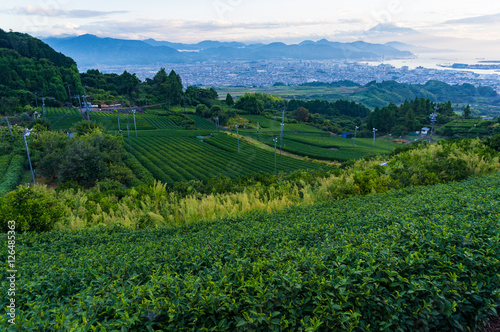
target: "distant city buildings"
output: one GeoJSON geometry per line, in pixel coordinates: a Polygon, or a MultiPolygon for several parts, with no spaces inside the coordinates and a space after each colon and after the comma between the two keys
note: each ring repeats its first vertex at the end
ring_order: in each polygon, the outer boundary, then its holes
{"type": "Polygon", "coordinates": [[[490,74],[480,74],[465,70],[443,70],[420,67],[411,70],[408,66],[397,68],[388,64],[381,64],[377,66],[345,61],[293,60],[268,60],[266,61],[219,61],[191,64],[159,64],[154,67],[127,66],[111,67],[102,67],[98,69],[106,73],[121,73],[125,70],[135,73],[142,81],[146,78],[152,78],[161,67],[165,67],[167,71],[174,69],[182,78],[184,85],[196,85],[217,87],[226,86],[237,86],[252,87],[271,86],[278,82],[288,85],[296,85],[313,82],[330,82],[344,80],[350,80],[360,84],[365,84],[374,80],[380,82],[386,80],[394,80],[400,83],[425,84],[428,80],[437,80],[452,84],[470,83],[476,86],[490,86],[500,93],[500,73],[492,70],[490,74]]]}

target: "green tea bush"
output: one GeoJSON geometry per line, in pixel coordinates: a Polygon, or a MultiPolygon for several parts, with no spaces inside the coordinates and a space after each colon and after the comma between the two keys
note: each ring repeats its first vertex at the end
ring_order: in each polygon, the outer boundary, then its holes
{"type": "Polygon", "coordinates": [[[2,178],[2,182],[0,182],[0,195],[4,194],[14,189],[19,183],[21,179],[23,170],[23,165],[26,158],[20,155],[14,155],[12,158],[8,167],[2,178]]]}
{"type": "MultiPolygon", "coordinates": [[[[243,216],[150,230],[135,230],[114,226],[68,232],[33,233],[17,236],[19,261],[15,266],[23,274],[16,293],[17,313],[15,327],[10,327],[4,317],[0,317],[0,327],[15,330],[59,331],[63,330],[200,331],[455,331],[479,329],[500,303],[500,172],[494,175],[445,185],[406,188],[379,195],[361,196],[304,207],[296,207],[274,214],[254,213],[243,216]]],[[[1,270],[0,287],[7,287],[6,271],[1,270]]],[[[144,217],[137,228],[151,226],[151,219],[144,217]]],[[[0,306],[7,305],[8,298],[0,296],[0,306]]],[[[2,251],[0,258],[7,259],[2,251]]]]}
{"type": "Polygon", "coordinates": [[[8,230],[7,225],[8,221],[12,220],[16,222],[16,230],[18,233],[31,232],[44,232],[52,230],[55,224],[64,220],[64,209],[62,204],[45,190],[39,187],[35,188],[25,187],[20,186],[19,188],[9,193],[4,197],[0,199],[0,224],[4,233],[8,230]]]}

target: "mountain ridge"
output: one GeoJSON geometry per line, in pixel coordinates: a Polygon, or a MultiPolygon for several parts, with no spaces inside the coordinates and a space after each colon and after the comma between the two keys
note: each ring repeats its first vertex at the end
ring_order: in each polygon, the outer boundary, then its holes
{"type": "Polygon", "coordinates": [[[88,34],[82,36],[59,38],[51,37],[42,39],[56,50],[72,57],[80,66],[111,65],[146,65],[160,63],[186,63],[219,60],[225,61],[234,60],[245,60],[249,61],[279,59],[314,60],[341,59],[353,59],[360,60],[386,58],[406,58],[414,56],[411,52],[399,50],[389,45],[368,43],[359,41],[350,43],[335,42],[324,39],[317,41],[307,41],[297,44],[287,44],[280,42],[275,42],[267,44],[247,44],[236,42],[223,42],[207,40],[194,44],[173,43],[166,41],[157,41],[153,39],[139,40],[129,40],[110,38],[103,38],[88,34]]]}

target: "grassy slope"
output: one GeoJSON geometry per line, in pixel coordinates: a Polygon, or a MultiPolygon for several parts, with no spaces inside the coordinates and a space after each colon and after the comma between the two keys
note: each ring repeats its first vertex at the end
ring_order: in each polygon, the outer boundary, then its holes
{"type": "MultiPolygon", "coordinates": [[[[118,228],[106,228],[65,233],[17,235],[19,281],[16,300],[19,328],[35,327],[39,330],[52,331],[79,327],[102,326],[109,330],[125,328],[141,331],[148,326],[170,330],[212,328],[218,330],[255,329],[268,330],[294,330],[316,326],[324,330],[372,330],[402,328],[406,330],[434,329],[442,330],[472,326],[492,312],[492,304],[500,304],[500,243],[499,232],[500,210],[500,172],[492,176],[451,184],[392,191],[386,194],[353,198],[306,207],[296,207],[273,215],[257,214],[152,231],[135,231],[118,228]]],[[[2,270],[2,288],[7,288],[6,271],[2,270]]],[[[7,262],[6,251],[1,251],[2,262],[7,262]]],[[[4,297],[0,305],[5,306],[8,299],[4,297]]],[[[7,326],[2,315],[0,326],[7,326]]]]}

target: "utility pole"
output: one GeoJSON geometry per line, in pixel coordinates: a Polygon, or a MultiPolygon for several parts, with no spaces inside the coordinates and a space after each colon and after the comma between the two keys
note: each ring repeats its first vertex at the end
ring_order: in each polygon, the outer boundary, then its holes
{"type": "Polygon", "coordinates": [[[185,99],[184,94],[182,97],[183,103],[185,110],[185,115],[187,118],[187,107],[185,101],[185,99]]]}
{"type": "Polygon", "coordinates": [[[276,167],[277,161],[276,163],[277,159],[277,144],[278,138],[274,138],[273,140],[275,147],[275,175],[277,175],[277,165],[276,167]]]}
{"type": "Polygon", "coordinates": [[[355,143],[357,131],[359,128],[358,126],[355,126],[355,130],[354,141],[353,145],[355,146],[355,143]]]}
{"type": "Polygon", "coordinates": [[[119,133],[121,131],[120,126],[120,119],[118,114],[117,117],[118,125],[119,133]]]}
{"type": "Polygon", "coordinates": [[[259,131],[259,121],[257,121],[257,134],[259,131]]]}
{"type": "Polygon", "coordinates": [[[5,117],[8,127],[12,140],[14,140],[14,139],[11,129],[10,124],[6,115],[5,117]]]}
{"type": "Polygon", "coordinates": [[[283,112],[282,119],[282,123],[284,124],[285,110],[281,111],[283,112]]]}
{"type": "Polygon", "coordinates": [[[280,140],[280,156],[282,153],[283,137],[283,131],[284,123],[281,123],[281,127],[280,140]]]}
{"type": "Polygon", "coordinates": [[[35,92],[34,95],[35,95],[35,99],[36,107],[38,108],[37,96],[37,92],[35,92]]]}
{"type": "Polygon", "coordinates": [[[235,125],[237,133],[238,148],[238,153],[240,153],[239,137],[238,126],[239,125],[235,125]]]}
{"type": "Polygon", "coordinates": [[[136,110],[134,110],[136,109],[132,110],[134,122],[134,124],[136,136],[137,138],[137,132],[136,121],[135,116],[136,110]]]}
{"type": "Polygon", "coordinates": [[[374,128],[373,129],[373,147],[372,154],[374,154],[375,144],[376,131],[378,131],[378,129],[374,128]]]}
{"type": "Polygon", "coordinates": [[[68,91],[68,95],[69,101],[71,104],[71,96],[70,89],[70,85],[67,85],[68,91]]]}
{"type": "Polygon", "coordinates": [[[42,113],[44,118],[46,117],[45,114],[45,97],[43,97],[42,100],[43,104],[42,105],[42,113]]]}
{"type": "Polygon", "coordinates": [[[432,126],[430,138],[431,142],[432,140],[432,139],[434,128],[435,122],[436,124],[437,113],[436,113],[438,108],[436,105],[434,111],[430,116],[432,126]]]}
{"type": "Polygon", "coordinates": [[[129,125],[127,122],[127,130],[129,145],[129,152],[131,152],[131,144],[129,130],[129,125]]]}
{"type": "Polygon", "coordinates": [[[30,132],[30,130],[26,128],[24,134],[23,132],[24,141],[28,158],[31,172],[32,176],[33,183],[34,185],[36,184],[35,181],[34,174],[30,158],[30,156],[27,143],[26,136],[29,136],[30,132]]]}
{"type": "Polygon", "coordinates": [[[389,147],[389,151],[390,150],[390,146],[392,134],[389,134],[389,145],[388,143],[389,147]]]}
{"type": "Polygon", "coordinates": [[[216,127],[217,132],[219,129],[219,118],[218,115],[215,119],[216,127]]]}

